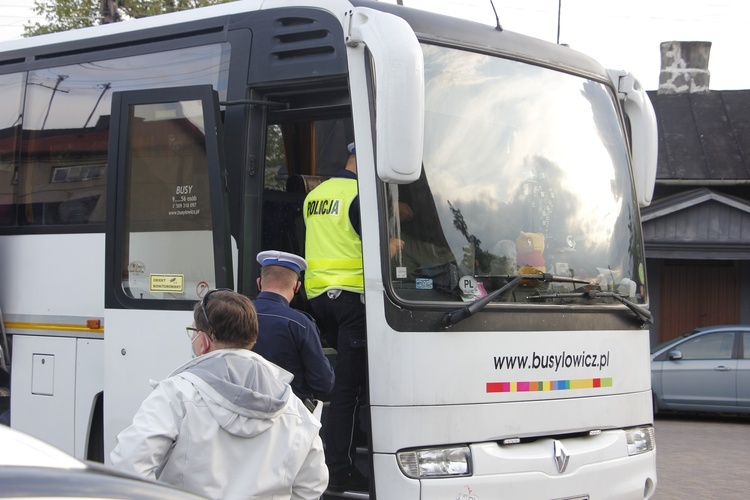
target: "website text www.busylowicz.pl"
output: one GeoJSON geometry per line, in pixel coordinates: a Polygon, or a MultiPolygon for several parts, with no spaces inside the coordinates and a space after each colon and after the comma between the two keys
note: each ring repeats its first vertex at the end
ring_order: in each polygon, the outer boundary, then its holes
{"type": "Polygon", "coordinates": [[[564,352],[557,354],[538,354],[534,352],[530,355],[518,355],[494,356],[495,370],[533,369],[552,369],[556,372],[561,368],[588,367],[594,367],[601,370],[609,366],[610,352],[596,354],[588,353],[585,351],[573,354],[564,352]]]}

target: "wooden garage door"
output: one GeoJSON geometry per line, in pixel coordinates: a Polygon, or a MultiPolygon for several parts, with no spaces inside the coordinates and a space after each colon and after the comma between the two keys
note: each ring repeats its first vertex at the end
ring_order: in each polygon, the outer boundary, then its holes
{"type": "Polygon", "coordinates": [[[661,272],[660,305],[658,330],[659,342],[676,337],[697,327],[726,324],[735,324],[739,322],[739,267],[735,261],[710,261],[664,260],[661,272]]]}

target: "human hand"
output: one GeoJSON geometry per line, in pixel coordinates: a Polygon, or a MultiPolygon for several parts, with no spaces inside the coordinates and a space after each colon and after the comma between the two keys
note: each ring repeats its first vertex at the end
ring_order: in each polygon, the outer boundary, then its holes
{"type": "Polygon", "coordinates": [[[402,250],[404,246],[404,241],[397,238],[390,238],[389,243],[389,249],[390,257],[394,257],[398,251],[402,250]]]}

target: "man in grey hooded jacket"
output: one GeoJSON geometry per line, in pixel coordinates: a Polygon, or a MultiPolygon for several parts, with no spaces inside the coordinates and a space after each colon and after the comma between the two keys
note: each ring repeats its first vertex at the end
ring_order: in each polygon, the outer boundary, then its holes
{"type": "Polygon", "coordinates": [[[196,358],[177,369],[166,379],[160,382],[138,410],[131,425],[118,435],[117,444],[110,457],[115,468],[165,482],[180,488],[212,498],[231,499],[317,499],[325,490],[329,479],[319,434],[320,424],[293,393],[290,386],[291,374],[250,351],[257,338],[257,316],[251,301],[247,297],[228,290],[211,290],[194,308],[194,324],[188,331],[196,358]]]}

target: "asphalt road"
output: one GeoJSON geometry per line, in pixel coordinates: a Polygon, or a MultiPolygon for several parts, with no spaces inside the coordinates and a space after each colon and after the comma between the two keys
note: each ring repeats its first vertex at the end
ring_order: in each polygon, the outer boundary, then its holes
{"type": "Polygon", "coordinates": [[[658,415],[655,420],[657,472],[658,484],[654,500],[691,499],[712,499],[721,500],[750,498],[750,416],[740,417],[718,417],[687,415],[658,415]]]}

